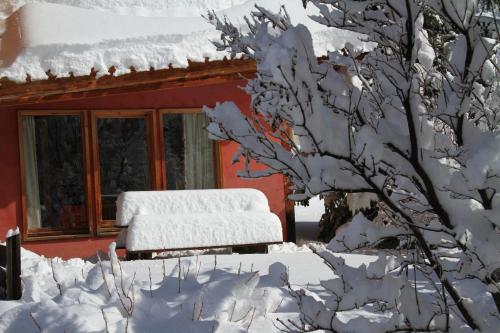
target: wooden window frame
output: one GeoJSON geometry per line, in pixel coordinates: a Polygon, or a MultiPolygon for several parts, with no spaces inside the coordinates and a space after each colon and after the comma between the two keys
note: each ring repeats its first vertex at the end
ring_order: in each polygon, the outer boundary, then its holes
{"type": "Polygon", "coordinates": [[[157,136],[157,130],[155,113],[155,109],[122,109],[118,110],[90,110],[91,116],[92,154],[93,160],[92,164],[93,168],[95,218],[96,224],[95,228],[97,236],[116,235],[120,229],[115,226],[115,220],[102,220],[102,207],[100,183],[100,165],[98,139],[97,120],[103,118],[140,118],[145,119],[147,137],[148,157],[148,176],[151,189],[156,190],[161,189],[161,182],[158,176],[158,166],[160,161],[158,159],[158,145],[155,139],[157,136]]]}
{"type": "MultiPolygon", "coordinates": [[[[198,114],[203,112],[201,107],[199,108],[166,108],[158,109],[159,138],[160,156],[161,154],[160,163],[160,169],[162,189],[167,190],[166,167],[165,144],[163,132],[164,127],[164,123],[163,116],[166,114],[198,114]]],[[[222,176],[222,172],[221,168],[222,166],[220,152],[220,145],[219,141],[214,141],[213,144],[214,166],[215,188],[223,188],[222,176]]]]}
{"type": "MultiPolygon", "coordinates": [[[[98,141],[97,120],[101,118],[144,118],[146,122],[149,168],[149,179],[152,190],[167,190],[165,150],[163,131],[164,124],[163,119],[163,114],[187,114],[202,113],[202,107],[198,108],[172,108],[150,109],[110,109],[44,110],[18,110],[18,138],[20,157],[21,199],[21,232],[23,241],[32,241],[100,237],[116,235],[119,230],[114,220],[101,220],[101,201],[99,152],[98,141]],[[81,232],[59,228],[50,228],[28,229],[27,213],[26,190],[23,131],[23,116],[63,116],[65,115],[77,115],[81,117],[82,135],[82,143],[84,166],[85,209],[87,220],[87,228],[81,232]]],[[[214,156],[215,188],[223,188],[222,167],[220,149],[220,142],[214,140],[214,156]]]]}
{"type": "Polygon", "coordinates": [[[18,137],[20,157],[21,198],[22,220],[21,227],[22,241],[32,241],[50,239],[92,237],[94,223],[93,218],[93,202],[91,194],[92,190],[92,185],[90,173],[91,168],[90,161],[88,154],[90,152],[89,147],[88,113],[84,110],[52,110],[48,111],[44,110],[20,110],[18,113],[18,137]],[[81,126],[83,169],[83,173],[85,205],[87,228],[80,231],[78,229],[44,228],[29,229],[28,226],[26,190],[25,164],[24,157],[24,141],[23,118],[29,116],[76,116],[81,116],[81,126]]]}

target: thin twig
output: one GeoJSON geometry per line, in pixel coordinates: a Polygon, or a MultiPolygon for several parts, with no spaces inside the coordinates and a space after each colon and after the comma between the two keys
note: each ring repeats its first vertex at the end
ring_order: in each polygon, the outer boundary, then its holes
{"type": "Polygon", "coordinates": [[[52,274],[53,280],[54,280],[58,288],[60,294],[62,297],[62,289],[61,285],[57,279],[55,273],[55,271],[53,265],[53,258],[52,260],[51,258],[50,263],[52,274]]]}
{"type": "Polygon", "coordinates": [[[109,333],[109,331],[107,319],[103,308],[101,308],[101,311],[102,315],[105,325],[105,332],[108,333],[109,333]]]}
{"type": "Polygon", "coordinates": [[[178,261],[178,292],[180,295],[181,289],[181,261],[179,256],[178,261]]]}
{"type": "Polygon", "coordinates": [[[34,317],[32,312],[30,311],[29,313],[31,318],[35,325],[38,329],[41,333],[42,332],[42,328],[41,327],[37,321],[34,317]]]}
{"type": "Polygon", "coordinates": [[[249,331],[250,327],[253,322],[254,317],[255,313],[256,307],[253,307],[252,315],[249,323],[247,327],[247,331],[249,331]]]}
{"type": "Polygon", "coordinates": [[[108,296],[111,297],[111,291],[107,282],[106,278],[102,264],[102,262],[99,253],[97,252],[96,254],[97,256],[100,269],[106,289],[108,292],[108,296]]]}
{"type": "Polygon", "coordinates": [[[152,288],[152,277],[151,270],[150,266],[148,266],[149,276],[149,284],[150,296],[153,297],[152,288]]]}

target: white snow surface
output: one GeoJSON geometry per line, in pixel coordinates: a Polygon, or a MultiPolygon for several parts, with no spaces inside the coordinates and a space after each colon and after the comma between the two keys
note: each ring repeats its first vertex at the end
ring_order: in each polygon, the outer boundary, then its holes
{"type": "MultiPolygon", "coordinates": [[[[392,312],[382,313],[370,306],[356,306],[365,295],[372,296],[400,290],[396,278],[403,275],[389,272],[396,257],[380,252],[375,255],[335,253],[325,251],[324,247],[314,246],[322,257],[287,243],[273,247],[269,254],[233,255],[210,255],[165,259],[123,262],[119,263],[112,242],[108,258],[97,264],[79,259],[62,260],[58,258],[46,258],[22,249],[22,267],[23,295],[20,301],[0,301],[0,332],[149,332],[185,332],[200,333],[263,332],[267,333],[282,332],[284,328],[279,322],[300,322],[299,306],[293,291],[303,288],[301,299],[303,310],[316,314],[326,304],[334,304],[339,300],[326,290],[342,288],[339,273],[349,285],[348,291],[357,293],[343,299],[341,306],[353,309],[337,313],[335,321],[346,332],[374,333],[387,331],[392,317],[392,312]],[[334,264],[342,262],[344,266],[334,272],[323,262],[323,258],[334,264]],[[381,273],[389,275],[387,283],[374,282],[373,276],[381,273]],[[290,283],[292,289],[287,289],[286,280],[290,283]]],[[[486,301],[483,293],[477,293],[473,281],[465,282],[471,302],[481,311],[486,301]]],[[[425,280],[418,280],[419,286],[429,294],[433,291],[425,280]]],[[[323,311],[318,320],[324,319],[323,311]]]]}
{"type": "Polygon", "coordinates": [[[313,196],[309,201],[309,206],[296,205],[294,206],[295,218],[295,222],[308,222],[318,224],[321,218],[325,211],[324,200],[319,198],[319,196],[313,196]]]}
{"type": "Polygon", "coordinates": [[[221,212],[209,214],[147,215],[136,215],[128,228],[126,246],[129,251],[168,249],[179,249],[253,244],[279,242],[283,242],[281,224],[280,220],[275,214],[268,212],[221,212]]]}
{"type": "Polygon", "coordinates": [[[368,220],[362,213],[358,213],[353,217],[352,221],[340,226],[337,230],[334,238],[329,243],[327,247],[331,251],[336,252],[351,251],[356,249],[363,248],[370,244],[374,244],[379,240],[388,237],[399,235],[406,233],[404,229],[391,225],[380,225],[368,220]]]}
{"type": "Polygon", "coordinates": [[[129,73],[131,65],[138,71],[163,68],[188,66],[188,60],[198,61],[222,59],[227,53],[217,52],[211,41],[218,39],[219,33],[202,16],[212,9],[220,15],[226,15],[241,28],[245,29],[243,17],[251,12],[256,3],[276,13],[284,3],[294,24],[304,23],[313,34],[314,46],[317,55],[325,55],[328,50],[342,48],[346,42],[362,47],[364,43],[359,40],[356,34],[325,27],[311,20],[307,14],[318,14],[313,8],[303,9],[301,1],[269,0],[184,0],[180,1],[110,0],[6,0],[0,7],[0,33],[4,32],[0,40],[0,76],[19,82],[25,81],[28,73],[32,80],[47,79],[47,70],[59,77],[88,75],[93,67],[98,77],[107,75],[110,67],[116,67],[115,75],[129,73]]]}
{"type": "Polygon", "coordinates": [[[254,189],[249,189],[240,188],[236,189],[219,189],[197,190],[155,191],[136,191],[124,192],[120,194],[117,200],[117,215],[116,224],[119,226],[127,226],[132,220],[135,215],[206,214],[224,213],[233,212],[270,212],[267,198],[261,191],[254,189]]]}
{"type": "MultiPolygon", "coordinates": [[[[102,266],[79,259],[65,261],[58,258],[45,258],[23,250],[22,262],[23,296],[21,300],[0,302],[0,332],[124,332],[127,324],[127,316],[119,300],[119,294],[127,307],[128,301],[122,294],[121,282],[127,290],[133,281],[134,309],[128,321],[128,332],[219,332],[280,332],[275,326],[277,318],[299,320],[298,305],[282,283],[287,271],[291,285],[307,288],[312,291],[324,291],[318,280],[331,277],[331,271],[318,256],[312,253],[281,253],[242,255],[201,256],[176,259],[121,262],[122,274],[116,262],[103,261],[102,266]],[[116,285],[111,269],[115,270],[116,285]],[[112,295],[107,292],[108,286],[112,295]]],[[[354,262],[366,262],[366,256],[351,256],[354,262]]]]}

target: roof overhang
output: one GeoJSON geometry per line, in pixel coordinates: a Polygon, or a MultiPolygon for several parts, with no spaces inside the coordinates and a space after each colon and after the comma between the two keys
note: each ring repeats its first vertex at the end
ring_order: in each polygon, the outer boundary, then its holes
{"type": "Polygon", "coordinates": [[[28,104],[105,96],[141,91],[151,91],[214,84],[238,80],[255,75],[256,66],[254,61],[241,59],[229,60],[224,59],[219,61],[201,62],[191,62],[187,68],[172,68],[129,73],[119,76],[111,74],[97,78],[94,72],[86,76],[58,78],[49,76],[47,80],[28,82],[19,84],[5,79],[1,80],[0,95],[0,105],[5,106],[9,105],[28,104]]]}

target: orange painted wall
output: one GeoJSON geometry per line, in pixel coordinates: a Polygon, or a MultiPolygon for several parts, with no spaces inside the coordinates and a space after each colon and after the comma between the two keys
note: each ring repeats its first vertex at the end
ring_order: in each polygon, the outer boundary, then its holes
{"type": "MultiPolygon", "coordinates": [[[[42,104],[28,105],[20,105],[5,107],[0,106],[0,240],[8,229],[21,224],[21,193],[17,120],[17,110],[59,109],[122,109],[145,108],[179,108],[200,107],[204,105],[214,105],[219,101],[233,100],[242,110],[248,112],[249,98],[240,88],[246,82],[237,82],[189,88],[180,88],[157,91],[148,91],[93,98],[81,99],[59,102],[46,102],[42,104]]],[[[236,171],[244,167],[242,163],[231,165],[232,157],[237,147],[235,143],[222,143],[220,149],[222,165],[222,184],[224,188],[250,187],[262,190],[267,196],[272,211],[280,217],[285,235],[285,195],[283,179],[282,175],[277,175],[263,179],[248,180],[236,177],[236,171]]],[[[59,256],[64,258],[92,256],[99,249],[107,251],[107,247],[113,238],[100,237],[96,238],[71,239],[51,241],[31,241],[23,243],[24,247],[47,256],[59,256]]]]}

